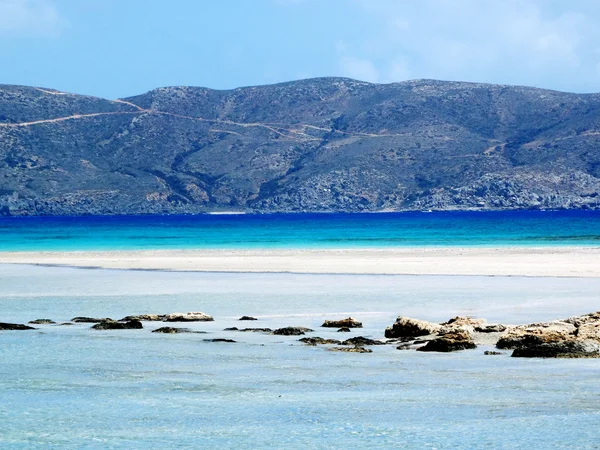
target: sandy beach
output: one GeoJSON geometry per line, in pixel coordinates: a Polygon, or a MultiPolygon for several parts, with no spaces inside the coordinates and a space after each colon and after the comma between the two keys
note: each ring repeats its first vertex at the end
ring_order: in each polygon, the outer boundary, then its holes
{"type": "Polygon", "coordinates": [[[370,249],[232,250],[161,250],[115,251],[47,252],[0,252],[0,263],[64,266],[94,268],[215,272],[287,272],[292,273],[446,275],[523,276],[548,277],[600,277],[600,247],[552,247],[522,248],[400,248],[370,249]]]}

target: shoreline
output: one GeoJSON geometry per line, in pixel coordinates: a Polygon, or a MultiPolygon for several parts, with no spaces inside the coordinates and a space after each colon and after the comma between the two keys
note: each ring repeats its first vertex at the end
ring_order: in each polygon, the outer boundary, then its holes
{"type": "Polygon", "coordinates": [[[0,252],[0,264],[20,264],[59,267],[68,267],[108,269],[240,273],[288,273],[307,274],[432,275],[553,277],[569,277],[600,278],[600,247],[561,247],[500,247],[496,248],[462,247],[331,249],[200,250],[195,249],[173,250],[66,251],[18,252],[0,252]]]}

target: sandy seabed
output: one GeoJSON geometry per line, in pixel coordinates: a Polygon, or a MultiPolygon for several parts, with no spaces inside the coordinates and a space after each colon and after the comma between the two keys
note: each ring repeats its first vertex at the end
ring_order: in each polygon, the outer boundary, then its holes
{"type": "Polygon", "coordinates": [[[88,251],[34,252],[0,252],[0,263],[120,269],[221,272],[356,274],[451,275],[518,276],[545,277],[600,277],[600,247],[542,247],[462,248],[446,247],[442,248],[323,249],[185,250],[88,251]]]}

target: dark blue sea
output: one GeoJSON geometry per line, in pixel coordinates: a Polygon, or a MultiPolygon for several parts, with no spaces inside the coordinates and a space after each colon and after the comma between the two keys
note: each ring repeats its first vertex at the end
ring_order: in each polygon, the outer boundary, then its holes
{"type": "Polygon", "coordinates": [[[335,248],[453,246],[485,247],[514,246],[600,246],[600,211],[512,211],[508,212],[420,212],[365,214],[305,214],[237,215],[78,217],[0,218],[0,251],[76,250],[199,249],[207,248],[244,249],[267,248],[335,248]]]}

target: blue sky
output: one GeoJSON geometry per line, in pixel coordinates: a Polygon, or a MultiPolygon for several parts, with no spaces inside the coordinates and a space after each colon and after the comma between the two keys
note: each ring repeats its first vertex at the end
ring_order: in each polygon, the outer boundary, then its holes
{"type": "Polygon", "coordinates": [[[574,92],[600,92],[600,2],[589,0],[219,0],[0,0],[0,83],[42,86],[71,92],[115,98],[138,94],[159,86],[192,85],[222,89],[320,76],[345,76],[373,82],[392,82],[420,78],[428,78],[528,85],[574,92]]]}

